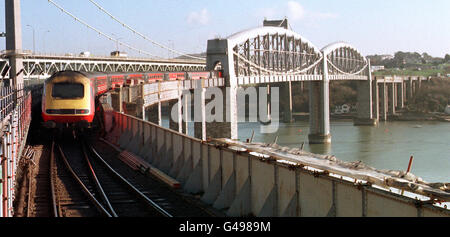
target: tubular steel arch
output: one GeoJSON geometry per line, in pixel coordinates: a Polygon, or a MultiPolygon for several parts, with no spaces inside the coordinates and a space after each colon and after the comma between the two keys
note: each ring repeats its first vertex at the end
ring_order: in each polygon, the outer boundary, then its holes
{"type": "Polygon", "coordinates": [[[339,75],[362,76],[367,75],[367,70],[369,70],[369,63],[367,59],[355,48],[347,43],[343,42],[337,42],[328,45],[322,49],[322,53],[326,59],[328,66],[328,75],[339,75]]]}
{"type": "Polygon", "coordinates": [[[317,74],[320,69],[319,65],[322,58],[322,54],[320,50],[307,40],[295,32],[278,27],[261,27],[239,32],[227,38],[229,48],[232,49],[233,61],[234,70],[236,77],[244,76],[283,75],[317,74]]]}

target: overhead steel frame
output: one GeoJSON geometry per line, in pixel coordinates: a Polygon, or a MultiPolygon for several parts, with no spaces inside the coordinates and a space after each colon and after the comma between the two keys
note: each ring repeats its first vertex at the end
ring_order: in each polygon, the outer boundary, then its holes
{"type": "MultiPolygon", "coordinates": [[[[108,73],[115,72],[164,72],[187,71],[204,71],[206,67],[204,63],[196,63],[176,62],[172,63],[168,62],[128,61],[106,60],[88,60],[90,59],[83,60],[79,59],[75,60],[65,59],[47,59],[27,57],[23,59],[23,75],[25,79],[44,79],[50,76],[57,71],[66,70],[73,70],[87,72],[104,72],[108,73]]],[[[0,74],[2,78],[9,78],[9,59],[0,59],[0,74]]]]}
{"type": "Polygon", "coordinates": [[[201,71],[205,70],[205,65],[198,63],[169,63],[149,62],[109,61],[88,60],[90,59],[83,60],[41,59],[25,58],[23,62],[25,78],[30,79],[49,76],[58,71],[65,70],[73,70],[87,72],[151,72],[162,71],[166,72],[177,71],[201,71]]]}

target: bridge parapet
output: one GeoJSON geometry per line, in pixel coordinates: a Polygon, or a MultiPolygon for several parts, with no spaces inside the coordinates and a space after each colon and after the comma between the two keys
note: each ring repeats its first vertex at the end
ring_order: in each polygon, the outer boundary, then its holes
{"type": "Polygon", "coordinates": [[[334,157],[311,154],[299,150],[264,144],[243,143],[226,139],[203,141],[130,116],[112,111],[111,115],[115,117],[113,129],[106,136],[109,141],[138,156],[152,165],[152,169],[158,169],[169,175],[180,183],[184,191],[201,196],[201,200],[217,209],[224,210],[228,216],[410,216],[450,216],[450,209],[434,204],[435,198],[445,201],[450,201],[450,192],[438,188],[439,184],[429,184],[412,175],[394,171],[386,172],[377,171],[360,163],[348,163],[339,161],[334,157]],[[399,195],[403,189],[406,195],[399,195]]]}

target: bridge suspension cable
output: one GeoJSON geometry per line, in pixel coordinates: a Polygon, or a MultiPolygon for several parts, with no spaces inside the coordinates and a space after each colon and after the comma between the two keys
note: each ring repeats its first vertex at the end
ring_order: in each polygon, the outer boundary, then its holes
{"type": "Polygon", "coordinates": [[[130,45],[125,43],[118,40],[112,39],[114,38],[106,34],[77,17],[75,16],[53,1],[52,0],[48,0],[48,2],[49,2],[66,14],[74,19],[74,20],[79,22],[92,30],[105,37],[111,41],[115,42],[126,47],[139,53],[147,55],[153,57],[158,58],[162,58],[160,57],[150,53],[143,50],[138,49],[130,45]]]}
{"type": "Polygon", "coordinates": [[[141,33],[135,29],[131,27],[125,23],[121,21],[116,17],[114,16],[100,5],[96,2],[92,0],[88,0],[93,4],[100,10],[110,17],[115,21],[122,25],[124,27],[131,31],[135,34],[139,35],[139,36],[155,45],[170,51],[176,54],[188,57],[195,59],[205,60],[207,58],[193,56],[183,52],[170,48],[151,39],[141,33]]]}

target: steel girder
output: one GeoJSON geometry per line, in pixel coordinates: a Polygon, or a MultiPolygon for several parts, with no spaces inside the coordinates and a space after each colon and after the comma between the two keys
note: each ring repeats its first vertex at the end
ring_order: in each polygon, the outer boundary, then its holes
{"type": "MultiPolygon", "coordinates": [[[[176,62],[172,63],[168,62],[126,61],[118,61],[116,60],[112,61],[90,60],[87,58],[86,60],[54,59],[30,58],[23,58],[24,72],[24,78],[26,79],[47,78],[57,71],[66,70],[73,70],[87,72],[157,72],[161,71],[165,72],[186,71],[204,71],[207,66],[203,63],[180,63],[176,62]]],[[[0,72],[3,78],[9,78],[9,59],[0,59],[0,72]]]]}

